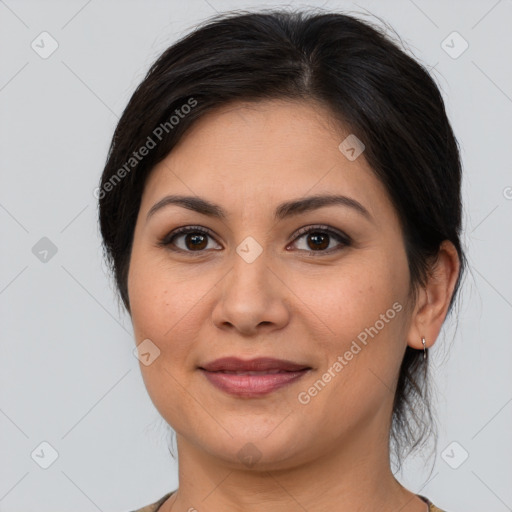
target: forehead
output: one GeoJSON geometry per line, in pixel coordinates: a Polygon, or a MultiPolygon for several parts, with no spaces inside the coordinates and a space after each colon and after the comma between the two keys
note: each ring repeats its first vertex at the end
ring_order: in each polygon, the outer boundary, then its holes
{"type": "Polygon", "coordinates": [[[231,102],[205,114],[193,125],[173,150],[174,154],[190,150],[200,144],[208,145],[209,149],[226,159],[231,157],[235,160],[239,159],[241,151],[244,158],[278,160],[283,151],[299,155],[307,150],[336,148],[341,140],[350,133],[347,129],[335,121],[331,113],[324,105],[311,101],[306,101],[275,99],[271,100],[246,102],[231,102]]]}
{"type": "Polygon", "coordinates": [[[233,102],[208,113],[196,121],[165,159],[152,170],[145,187],[141,209],[146,209],[167,193],[207,196],[216,202],[264,207],[273,203],[312,194],[336,192],[352,196],[365,205],[373,215],[379,216],[379,208],[391,207],[386,192],[364,158],[364,152],[354,160],[348,159],[338,146],[351,132],[337,122],[326,107],[313,102],[277,100],[256,102],[233,102]]]}

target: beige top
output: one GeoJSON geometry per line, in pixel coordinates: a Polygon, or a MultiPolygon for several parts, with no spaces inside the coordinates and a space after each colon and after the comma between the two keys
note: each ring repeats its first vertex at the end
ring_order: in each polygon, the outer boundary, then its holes
{"type": "MultiPolygon", "coordinates": [[[[157,512],[163,504],[175,491],[171,491],[165,495],[156,502],[132,512],[157,512]]],[[[441,509],[437,507],[432,503],[425,497],[421,495],[418,495],[419,498],[426,502],[429,506],[429,512],[446,512],[441,509]]]]}

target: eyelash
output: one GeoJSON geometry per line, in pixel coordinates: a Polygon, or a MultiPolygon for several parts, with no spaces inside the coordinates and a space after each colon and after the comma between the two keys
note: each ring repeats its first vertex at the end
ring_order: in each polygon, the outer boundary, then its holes
{"type": "MultiPolygon", "coordinates": [[[[334,253],[339,251],[344,247],[350,246],[352,242],[350,238],[346,235],[325,225],[316,225],[302,228],[296,232],[292,243],[303,236],[312,233],[319,233],[326,234],[334,238],[344,246],[328,250],[310,251],[304,251],[311,253],[308,255],[315,257],[334,253]]],[[[158,244],[171,250],[177,252],[187,253],[193,256],[198,256],[205,252],[205,249],[196,251],[185,250],[178,248],[170,248],[177,236],[192,233],[200,233],[214,238],[210,231],[200,226],[184,226],[173,231],[165,236],[158,244]]]]}

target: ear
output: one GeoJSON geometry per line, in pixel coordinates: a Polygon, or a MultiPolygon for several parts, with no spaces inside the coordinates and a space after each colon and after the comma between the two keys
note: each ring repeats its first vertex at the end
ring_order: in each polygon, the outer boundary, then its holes
{"type": "Polygon", "coordinates": [[[456,249],[452,242],[445,240],[440,245],[438,260],[429,274],[428,282],[425,287],[419,290],[417,303],[411,318],[411,322],[407,337],[407,343],[410,347],[420,350],[424,349],[420,338],[425,337],[425,344],[427,348],[434,344],[440,332],[443,323],[445,319],[460,269],[460,263],[456,249]]]}

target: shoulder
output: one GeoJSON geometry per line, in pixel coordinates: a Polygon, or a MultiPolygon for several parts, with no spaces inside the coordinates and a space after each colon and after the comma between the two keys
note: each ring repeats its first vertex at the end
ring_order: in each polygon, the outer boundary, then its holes
{"type": "Polygon", "coordinates": [[[443,510],[434,505],[428,498],[422,495],[418,494],[417,496],[428,504],[429,508],[429,512],[447,512],[443,510]]]}
{"type": "Polygon", "coordinates": [[[446,512],[441,509],[435,506],[434,504],[430,503],[429,504],[429,512],[446,512]]]}
{"type": "MultiPolygon", "coordinates": [[[[171,491],[165,495],[155,502],[144,507],[131,512],[157,512],[161,505],[176,491],[171,491]]],[[[422,499],[428,503],[429,507],[429,512],[446,512],[436,506],[426,498],[422,496],[422,499]]]]}
{"type": "Polygon", "coordinates": [[[130,512],[156,512],[163,504],[175,491],[171,491],[152,504],[147,505],[142,508],[132,511],[130,512]]]}

